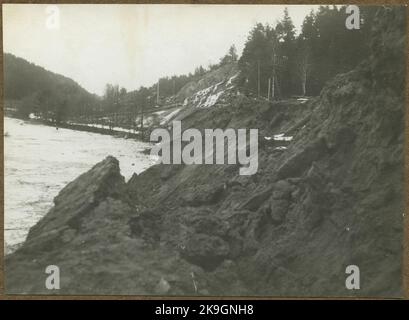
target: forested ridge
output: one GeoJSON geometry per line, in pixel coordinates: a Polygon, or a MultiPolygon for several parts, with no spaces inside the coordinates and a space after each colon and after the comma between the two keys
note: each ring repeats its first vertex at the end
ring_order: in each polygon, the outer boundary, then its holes
{"type": "Polygon", "coordinates": [[[361,21],[359,29],[350,30],[345,27],[345,21],[347,17],[346,6],[339,7],[333,6],[320,6],[316,12],[311,11],[304,19],[300,32],[296,36],[295,27],[286,9],[283,17],[275,26],[269,25],[256,24],[250,33],[241,57],[239,61],[239,67],[241,71],[242,85],[249,92],[267,97],[268,91],[268,79],[275,79],[274,88],[278,96],[284,97],[292,95],[318,95],[325,83],[339,73],[346,72],[352,69],[360,62],[369,55],[370,45],[368,41],[376,7],[366,6],[360,7],[360,13],[361,21]]]}
{"type": "Polygon", "coordinates": [[[8,53],[3,54],[4,70],[4,92],[5,106],[18,109],[17,116],[25,118],[31,113],[35,113],[56,118],[65,118],[80,113],[82,108],[91,106],[99,97],[90,93],[73,80],[62,75],[54,73],[32,63],[8,53]]]}

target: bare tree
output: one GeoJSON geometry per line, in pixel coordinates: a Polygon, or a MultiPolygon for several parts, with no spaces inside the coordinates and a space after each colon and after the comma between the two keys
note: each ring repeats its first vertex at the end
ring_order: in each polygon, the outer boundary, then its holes
{"type": "Polygon", "coordinates": [[[300,78],[301,84],[301,88],[302,96],[306,96],[306,89],[308,77],[308,75],[310,67],[310,51],[308,47],[307,47],[305,43],[303,43],[299,46],[298,55],[299,55],[297,61],[297,71],[300,78]]]}

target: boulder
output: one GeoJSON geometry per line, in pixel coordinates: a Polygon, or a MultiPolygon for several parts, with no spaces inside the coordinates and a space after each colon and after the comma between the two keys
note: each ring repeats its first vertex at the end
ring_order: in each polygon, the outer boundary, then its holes
{"type": "Polygon", "coordinates": [[[211,205],[217,203],[223,195],[224,188],[222,184],[214,185],[210,182],[209,184],[196,186],[191,189],[185,190],[186,193],[181,196],[182,200],[186,205],[194,207],[205,205],[211,205]]]}
{"type": "Polygon", "coordinates": [[[319,138],[313,142],[303,149],[295,153],[291,156],[278,168],[277,172],[277,176],[281,179],[299,177],[305,170],[309,168],[312,162],[316,160],[325,155],[327,147],[323,138],[319,138]]]}
{"type": "MultiPolygon", "coordinates": [[[[34,226],[30,229],[27,240],[31,241],[36,238],[41,238],[43,243],[46,239],[51,240],[64,234],[64,239],[67,239],[67,231],[60,232],[68,227],[72,229],[71,234],[80,227],[81,222],[86,219],[86,215],[109,198],[114,199],[120,199],[120,202],[131,203],[126,191],[124,179],[120,174],[119,161],[110,155],[108,157],[96,165],[87,172],[81,175],[61,190],[54,200],[54,207],[34,226]]],[[[101,211],[107,212],[106,208],[101,211]]]]}
{"type": "Polygon", "coordinates": [[[228,243],[221,238],[216,236],[213,236],[201,233],[193,233],[188,236],[186,240],[186,244],[181,250],[181,256],[189,262],[199,266],[208,271],[214,270],[227,257],[229,253],[229,247],[228,243]]]}

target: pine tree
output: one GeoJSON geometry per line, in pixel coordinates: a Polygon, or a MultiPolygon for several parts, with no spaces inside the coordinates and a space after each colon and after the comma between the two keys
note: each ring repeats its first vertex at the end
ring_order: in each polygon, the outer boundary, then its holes
{"type": "Polygon", "coordinates": [[[236,48],[234,44],[232,45],[231,45],[229,49],[229,53],[228,54],[232,62],[233,62],[237,61],[238,57],[236,48]]]}
{"type": "Polygon", "coordinates": [[[279,76],[279,80],[281,91],[284,96],[289,96],[294,93],[296,68],[294,67],[295,57],[295,28],[293,23],[289,15],[287,7],[285,8],[284,13],[282,20],[278,23],[275,29],[278,39],[279,43],[278,52],[281,62],[281,68],[279,76]]]}
{"type": "Polygon", "coordinates": [[[241,71],[241,83],[247,91],[256,95],[267,97],[268,91],[268,82],[271,77],[272,71],[273,56],[274,52],[273,47],[276,40],[275,31],[271,29],[268,25],[264,26],[261,24],[257,24],[251,31],[244,48],[243,53],[239,61],[239,68],[241,71]]]}

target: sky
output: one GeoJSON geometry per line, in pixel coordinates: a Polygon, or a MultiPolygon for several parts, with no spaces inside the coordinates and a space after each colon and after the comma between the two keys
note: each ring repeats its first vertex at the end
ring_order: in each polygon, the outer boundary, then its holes
{"type": "Polygon", "coordinates": [[[206,67],[212,63],[217,63],[221,57],[225,55],[233,43],[240,55],[249,32],[256,23],[264,23],[275,24],[282,16],[286,6],[297,30],[299,30],[305,16],[318,6],[304,5],[166,5],[161,4],[139,5],[95,5],[61,4],[52,6],[39,4],[3,4],[3,51],[18,56],[52,71],[71,78],[91,92],[102,96],[106,83],[116,84],[130,91],[140,87],[153,85],[160,77],[191,73],[200,65],[206,67]]]}

